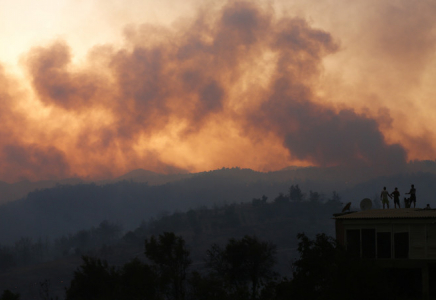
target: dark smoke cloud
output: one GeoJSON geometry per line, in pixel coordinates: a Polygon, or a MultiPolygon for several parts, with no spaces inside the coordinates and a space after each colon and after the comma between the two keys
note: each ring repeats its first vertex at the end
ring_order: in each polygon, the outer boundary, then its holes
{"type": "Polygon", "coordinates": [[[27,62],[29,72],[33,79],[33,85],[39,96],[40,100],[47,104],[53,104],[68,109],[73,109],[82,106],[90,106],[90,99],[95,95],[98,85],[91,72],[86,73],[74,72],[69,71],[71,60],[71,55],[69,47],[64,42],[57,42],[48,48],[36,48],[32,50],[27,62]]]}
{"type": "Polygon", "coordinates": [[[405,150],[399,144],[391,145],[387,145],[374,120],[358,115],[350,110],[344,110],[336,114],[328,111],[314,118],[307,117],[304,111],[299,115],[299,119],[301,126],[299,130],[287,133],[285,137],[285,145],[289,148],[291,153],[300,159],[309,160],[316,164],[325,166],[342,164],[351,166],[366,165],[372,167],[385,169],[403,167],[407,158],[405,150]]]}
{"type": "Polygon", "coordinates": [[[19,168],[21,179],[36,178],[47,178],[51,179],[64,178],[70,175],[70,168],[64,153],[55,148],[50,146],[43,148],[37,145],[7,145],[2,148],[2,158],[1,169],[4,176],[15,173],[15,169],[19,168]]]}
{"type": "Polygon", "coordinates": [[[370,118],[357,114],[351,110],[343,110],[336,112],[312,101],[314,97],[312,93],[310,83],[314,76],[319,75],[321,60],[325,55],[336,51],[337,47],[332,38],[328,33],[310,28],[304,20],[295,19],[283,21],[281,30],[277,32],[274,47],[280,54],[280,58],[277,64],[276,80],[271,85],[272,94],[269,98],[261,107],[262,117],[266,126],[273,126],[274,130],[282,135],[284,139],[284,144],[289,150],[291,155],[300,160],[306,160],[316,165],[327,166],[337,165],[360,166],[364,165],[385,170],[393,169],[397,170],[406,163],[407,153],[399,144],[387,145],[376,121],[370,118]]]}
{"type": "MultiPolygon", "coordinates": [[[[37,97],[44,107],[53,109],[53,115],[64,112],[78,123],[71,132],[48,128],[40,143],[23,141],[15,137],[0,145],[4,172],[2,179],[10,172],[31,178],[65,177],[74,174],[93,177],[122,173],[139,167],[156,171],[169,172],[186,169],[199,172],[203,166],[195,165],[196,158],[178,160],[162,156],[162,152],[189,141],[190,149],[200,149],[195,153],[185,155],[198,156],[198,161],[213,161],[217,152],[203,140],[214,137],[223,145],[232,141],[221,127],[225,125],[249,142],[246,150],[251,150],[263,140],[278,142],[289,151],[288,157],[271,157],[269,147],[257,148],[255,157],[240,148],[224,158],[229,164],[268,169],[268,164],[285,166],[296,161],[322,166],[341,165],[365,165],[377,168],[388,169],[397,164],[405,164],[406,152],[399,144],[387,145],[376,120],[348,109],[335,110],[318,99],[314,90],[320,79],[323,59],[337,52],[339,48],[334,38],[327,32],[314,28],[302,18],[277,18],[272,11],[250,2],[230,2],[217,12],[213,10],[185,23],[174,30],[146,26],[130,27],[126,32],[126,47],[116,50],[110,47],[95,47],[86,65],[73,65],[70,49],[65,42],[58,41],[49,46],[31,49],[25,62],[37,97]],[[94,111],[102,114],[94,120],[87,115],[94,111]],[[149,147],[151,142],[160,144],[158,148],[149,147]],[[55,134],[58,139],[50,140],[55,134]]],[[[223,165],[212,165],[217,169],[223,165]]]]}

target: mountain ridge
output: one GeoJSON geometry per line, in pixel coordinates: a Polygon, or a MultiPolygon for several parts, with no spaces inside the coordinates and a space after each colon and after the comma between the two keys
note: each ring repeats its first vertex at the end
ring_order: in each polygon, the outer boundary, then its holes
{"type": "Polygon", "coordinates": [[[224,168],[201,172],[191,173],[164,174],[139,168],[128,172],[115,178],[100,180],[90,180],[78,178],[69,178],[57,180],[44,180],[33,182],[25,180],[19,182],[11,183],[0,181],[0,205],[25,197],[28,193],[38,190],[52,188],[58,185],[72,185],[92,182],[98,185],[103,185],[126,180],[128,181],[148,183],[150,185],[159,185],[205,175],[210,174],[226,176],[231,176],[234,178],[245,177],[244,180],[251,180],[284,181],[288,180],[305,181],[324,181],[326,187],[334,185],[336,190],[346,190],[358,184],[377,178],[385,176],[395,176],[399,174],[413,174],[422,172],[432,174],[436,174],[436,162],[427,160],[425,161],[412,161],[408,163],[406,168],[400,172],[394,173],[378,174],[381,172],[374,172],[374,168],[362,167],[357,169],[343,166],[325,167],[302,167],[290,166],[276,171],[262,172],[246,168],[224,168]]]}

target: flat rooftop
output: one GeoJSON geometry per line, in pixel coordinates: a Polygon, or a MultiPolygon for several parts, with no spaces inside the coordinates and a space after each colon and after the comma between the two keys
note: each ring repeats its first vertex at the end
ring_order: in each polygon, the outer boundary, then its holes
{"type": "Polygon", "coordinates": [[[436,218],[436,209],[407,208],[393,209],[371,209],[363,211],[353,212],[349,212],[334,214],[334,219],[403,219],[426,218],[436,218]]]}

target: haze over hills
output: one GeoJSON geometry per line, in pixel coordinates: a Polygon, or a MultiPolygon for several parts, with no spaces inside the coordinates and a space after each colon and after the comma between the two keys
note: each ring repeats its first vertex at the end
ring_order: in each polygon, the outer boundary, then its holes
{"type": "MultiPolygon", "coordinates": [[[[391,192],[396,185],[400,189],[402,199],[413,182],[417,188],[417,207],[423,207],[428,203],[434,208],[436,204],[434,197],[436,193],[436,164],[432,161],[409,163],[407,172],[372,176],[370,169],[352,170],[338,167],[326,168],[307,167],[303,168],[288,168],[279,171],[266,173],[240,168],[222,169],[192,174],[165,175],[138,169],[112,180],[100,181],[93,183],[78,179],[72,179],[56,182],[43,181],[34,183],[26,181],[11,185],[2,183],[0,187],[42,187],[17,200],[0,205],[0,250],[10,249],[14,247],[45,243],[57,246],[61,242],[87,237],[87,233],[97,232],[105,221],[119,225],[126,237],[130,237],[141,228],[146,229],[155,234],[175,229],[184,231],[177,223],[182,216],[190,220],[192,227],[197,225],[190,217],[201,212],[210,212],[230,222],[234,222],[235,210],[243,222],[231,230],[209,216],[203,218],[209,222],[210,231],[200,238],[191,240],[209,247],[210,238],[219,238],[221,242],[230,236],[250,232],[270,237],[272,232],[278,237],[277,242],[283,249],[295,248],[295,234],[302,230],[314,234],[321,231],[332,234],[334,229],[331,217],[333,209],[337,211],[339,205],[327,208],[338,199],[343,203],[352,201],[352,210],[358,209],[360,200],[364,198],[378,199],[383,186],[387,186],[391,192]],[[298,184],[304,196],[302,202],[280,202],[290,195],[290,187],[298,184]],[[250,212],[257,209],[266,219],[271,218],[270,227],[257,221],[250,212]],[[289,209],[267,210],[281,203],[289,204],[289,209]],[[269,198],[263,203],[263,194],[269,198]],[[306,207],[304,213],[297,208],[306,207]],[[286,220],[282,219],[281,213],[287,216],[286,220]]],[[[17,268],[0,274],[12,282],[18,278],[28,278],[20,284],[26,288],[41,277],[41,269],[17,268]]],[[[43,274],[71,274],[79,263],[78,256],[72,257],[66,256],[68,261],[74,258],[74,263],[46,263],[51,266],[43,274]]],[[[137,237],[139,241],[134,253],[142,253],[143,235],[137,237]]],[[[65,284],[56,283],[61,296],[65,284]]],[[[290,260],[287,253],[283,258],[290,260]]]]}
{"type": "Polygon", "coordinates": [[[33,182],[26,180],[11,184],[0,181],[0,204],[19,199],[26,196],[30,192],[37,190],[49,188],[59,185],[71,185],[94,182],[100,185],[126,180],[132,180],[136,182],[146,182],[151,185],[165,184],[165,183],[190,177],[192,174],[172,174],[168,175],[156,173],[151,171],[141,169],[137,169],[127,173],[117,178],[95,181],[77,178],[73,178],[57,180],[46,180],[33,182]]]}
{"type": "Polygon", "coordinates": [[[276,201],[265,202],[263,197],[250,203],[215,206],[209,209],[205,208],[192,209],[185,213],[177,213],[165,215],[160,218],[144,222],[138,227],[124,234],[119,231],[119,225],[103,221],[99,226],[78,231],[53,240],[22,238],[12,246],[0,247],[0,290],[10,289],[21,293],[23,299],[34,299],[38,297],[38,286],[34,282],[41,282],[44,278],[51,281],[51,292],[63,299],[67,287],[80,263],[80,256],[84,255],[101,258],[116,266],[120,266],[135,257],[143,257],[144,240],[153,235],[159,235],[165,232],[173,232],[183,236],[191,252],[194,269],[202,268],[207,251],[214,243],[223,245],[231,238],[241,238],[247,235],[254,235],[261,240],[275,244],[278,248],[276,271],[285,276],[292,274],[288,263],[297,257],[297,233],[304,231],[309,237],[321,232],[332,235],[333,231],[331,214],[342,208],[341,204],[334,199],[324,202],[280,198],[276,201]],[[27,249],[34,249],[31,253],[27,249]]]}
{"type": "Polygon", "coordinates": [[[53,187],[58,184],[77,184],[82,183],[87,181],[79,178],[69,178],[71,179],[51,180],[46,180],[33,182],[26,180],[10,184],[10,183],[0,181],[0,204],[19,199],[26,196],[30,192],[40,189],[44,189],[53,187]]]}
{"type": "Polygon", "coordinates": [[[5,182],[0,181],[0,204],[19,199],[26,196],[30,192],[37,190],[54,187],[57,185],[71,185],[94,182],[98,185],[113,183],[125,180],[131,180],[135,182],[146,182],[150,185],[160,185],[197,176],[203,174],[225,172],[225,176],[230,176],[238,178],[245,181],[265,180],[270,181],[282,181],[293,180],[303,182],[309,182],[313,181],[317,182],[316,186],[322,189],[332,190],[346,190],[378,177],[387,177],[409,176],[410,174],[425,173],[436,174],[436,161],[413,161],[408,163],[405,168],[398,172],[394,172],[387,170],[384,172],[363,166],[359,168],[341,167],[288,167],[281,170],[266,173],[254,171],[249,169],[244,169],[234,168],[240,171],[231,173],[226,168],[206,172],[194,173],[162,174],[142,169],[133,170],[121,176],[111,179],[94,181],[78,178],[72,178],[56,180],[46,180],[33,182],[26,180],[10,184],[5,182]]]}
{"type": "Polygon", "coordinates": [[[294,168],[273,172],[264,173],[240,168],[222,169],[192,174],[163,175],[144,170],[135,170],[111,181],[88,182],[78,179],[73,179],[56,182],[22,182],[10,185],[1,184],[2,189],[14,188],[22,192],[37,188],[36,190],[18,200],[9,202],[0,206],[0,243],[11,243],[23,236],[37,238],[43,236],[54,237],[97,225],[104,220],[120,223],[127,231],[137,226],[143,221],[177,211],[186,211],[192,208],[246,202],[266,194],[272,202],[279,192],[288,195],[291,185],[299,185],[308,198],[313,191],[319,193],[321,201],[327,199],[334,191],[338,192],[344,202],[351,202],[357,207],[363,198],[378,199],[381,189],[386,185],[390,191],[395,187],[399,188],[402,199],[412,183],[416,185],[418,201],[417,206],[422,207],[429,203],[432,207],[436,207],[436,201],[432,198],[436,193],[436,175],[434,162],[415,162],[408,165],[412,171],[375,177],[370,176],[370,169],[355,171],[337,167],[331,168],[294,168]],[[415,172],[420,169],[425,171],[415,172]]]}

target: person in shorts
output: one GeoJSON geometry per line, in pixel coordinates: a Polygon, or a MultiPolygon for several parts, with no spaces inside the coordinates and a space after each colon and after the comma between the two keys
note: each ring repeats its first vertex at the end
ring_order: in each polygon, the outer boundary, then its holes
{"type": "Polygon", "coordinates": [[[383,207],[384,210],[385,208],[385,204],[389,210],[389,201],[388,197],[391,198],[392,198],[392,197],[386,189],[386,187],[384,187],[382,191],[380,196],[382,201],[383,207]]]}
{"type": "Polygon", "coordinates": [[[400,196],[400,192],[399,192],[397,187],[395,187],[395,189],[391,194],[392,197],[393,195],[394,203],[395,208],[397,208],[397,204],[398,204],[398,208],[402,208],[400,206],[400,202],[399,198],[400,196]]]}
{"type": "Polygon", "coordinates": [[[414,184],[412,184],[411,187],[410,191],[407,193],[405,194],[410,194],[410,204],[412,204],[412,202],[415,209],[416,205],[416,189],[414,188],[414,184]]]}

